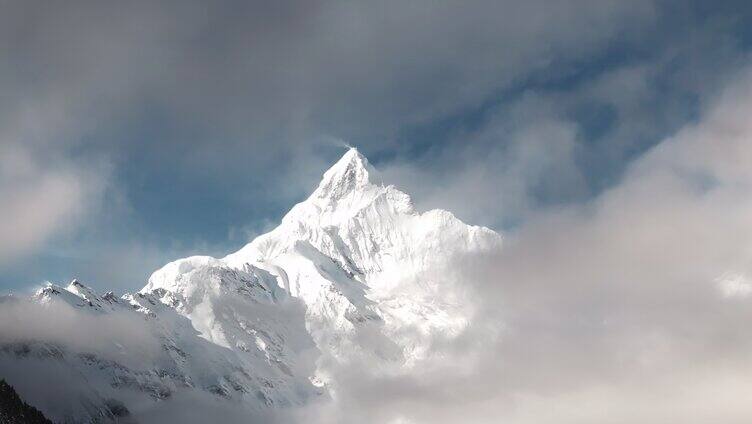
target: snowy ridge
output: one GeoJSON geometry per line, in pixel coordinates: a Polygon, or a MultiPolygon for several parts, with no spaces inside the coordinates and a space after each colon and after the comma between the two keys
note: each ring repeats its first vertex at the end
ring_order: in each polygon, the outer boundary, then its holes
{"type": "MultiPolygon", "coordinates": [[[[308,380],[314,364],[301,360],[307,351],[315,352],[315,347],[303,324],[303,307],[280,291],[269,290],[256,276],[240,271],[223,268],[204,267],[192,274],[188,296],[157,289],[150,293],[127,294],[119,299],[110,293],[101,296],[75,280],[65,287],[48,284],[37,292],[30,301],[50,309],[49,317],[75,321],[72,325],[90,329],[103,328],[104,334],[95,333],[96,340],[77,342],[52,338],[44,340],[2,340],[0,372],[29,394],[30,400],[59,422],[86,422],[114,420],[136,414],[146,404],[169,401],[187,391],[197,391],[230,402],[243,404],[251,412],[264,408],[299,405],[322,394],[308,380]],[[40,392],[28,386],[28,377],[40,366],[64,377],[54,399],[34,397],[40,392]],[[189,296],[196,296],[202,299],[197,308],[189,307],[196,301],[189,296]]],[[[50,384],[45,374],[35,384],[50,384]]]]}
{"type": "Polygon", "coordinates": [[[153,273],[143,290],[117,298],[110,293],[100,296],[75,280],[66,288],[50,285],[37,292],[32,301],[42,305],[60,304],[86,314],[137,317],[148,336],[160,342],[156,353],[134,366],[94,366],[62,348],[69,367],[84,375],[91,393],[88,410],[56,408],[40,403],[39,407],[51,417],[83,422],[97,416],[112,419],[115,410],[136,413],[144,402],[165,401],[182,390],[199,390],[220,398],[245,405],[251,410],[302,404],[331,395],[336,399],[336,382],[328,367],[334,363],[365,359],[374,366],[400,373],[426,358],[430,341],[436,337],[450,338],[461,333],[471,318],[458,289],[446,280],[452,257],[499,247],[501,236],[487,228],[466,225],[447,211],[435,210],[422,213],[416,211],[409,196],[390,185],[384,187],[374,167],[355,149],[350,149],[324,176],[318,187],[306,200],[294,206],[277,227],[224,258],[197,256],[176,260],[153,273]],[[135,394],[121,390],[118,381],[136,381],[128,386],[135,394]]]}

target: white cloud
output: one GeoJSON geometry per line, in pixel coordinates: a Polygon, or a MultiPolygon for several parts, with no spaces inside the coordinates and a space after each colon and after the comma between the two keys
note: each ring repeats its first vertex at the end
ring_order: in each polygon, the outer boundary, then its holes
{"type": "Polygon", "coordinates": [[[752,128],[747,117],[752,109],[752,70],[734,80],[720,96],[707,105],[699,123],[689,125],[636,160],[619,183],[592,201],[539,213],[508,239],[502,250],[486,257],[457,258],[455,279],[474,288],[476,313],[468,332],[451,345],[435,345],[434,361],[405,374],[386,376],[369,372],[367,364],[355,364],[340,370],[340,404],[304,413],[305,417],[318,416],[320,422],[387,422],[397,418],[420,422],[445,423],[652,423],[677,422],[704,424],[714,422],[745,423],[752,414],[749,379],[752,342],[747,323],[752,319],[747,282],[736,277],[716,279],[730,270],[747,276],[752,269],[752,168],[752,128]],[[728,302],[718,289],[734,295],[737,302],[728,302]]]}
{"type": "Polygon", "coordinates": [[[531,93],[495,115],[476,133],[456,136],[464,141],[446,149],[424,167],[418,167],[415,163],[405,162],[390,165],[384,171],[385,178],[412,195],[421,210],[437,208],[450,210],[467,222],[499,228],[510,222],[516,223],[540,208],[541,199],[554,204],[570,202],[586,196],[588,188],[578,161],[578,153],[583,149],[576,124],[558,116],[549,101],[531,93]]]}
{"type": "Polygon", "coordinates": [[[0,299],[0,341],[4,346],[40,341],[76,352],[85,352],[96,353],[106,359],[115,361],[131,366],[141,365],[141,361],[154,358],[162,351],[161,342],[151,333],[143,318],[137,314],[119,311],[105,314],[94,314],[79,310],[62,302],[54,301],[43,305],[11,297],[0,299]]]}
{"type": "Polygon", "coordinates": [[[752,283],[744,274],[726,273],[716,280],[716,282],[720,290],[724,297],[729,298],[745,298],[752,294],[752,283]]]}
{"type": "Polygon", "coordinates": [[[0,213],[0,265],[33,252],[55,235],[76,229],[85,215],[95,207],[105,184],[105,178],[93,164],[91,168],[81,168],[67,162],[63,156],[48,152],[41,156],[47,157],[49,161],[44,161],[37,157],[37,153],[19,143],[5,141],[0,147],[0,199],[4,200],[0,213]]]}

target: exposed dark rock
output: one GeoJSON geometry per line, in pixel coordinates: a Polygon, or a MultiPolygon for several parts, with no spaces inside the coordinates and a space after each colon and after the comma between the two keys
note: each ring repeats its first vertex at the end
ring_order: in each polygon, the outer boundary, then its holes
{"type": "Polygon", "coordinates": [[[41,412],[32,406],[26,403],[21,399],[13,388],[3,380],[0,380],[0,424],[53,424],[41,412]]]}

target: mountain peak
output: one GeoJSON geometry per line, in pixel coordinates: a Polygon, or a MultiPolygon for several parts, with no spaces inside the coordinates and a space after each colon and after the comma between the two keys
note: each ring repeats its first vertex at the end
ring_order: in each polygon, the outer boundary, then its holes
{"type": "Polygon", "coordinates": [[[371,166],[366,157],[361,154],[356,148],[352,147],[328,170],[324,173],[323,178],[313,196],[320,198],[339,198],[352,191],[359,188],[363,188],[371,184],[371,178],[377,174],[377,171],[371,166]]]}

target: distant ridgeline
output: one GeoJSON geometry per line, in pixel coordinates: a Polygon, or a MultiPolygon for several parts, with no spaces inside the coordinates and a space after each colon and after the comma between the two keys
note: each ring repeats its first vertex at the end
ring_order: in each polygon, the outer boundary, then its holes
{"type": "Polygon", "coordinates": [[[39,423],[46,424],[53,424],[40,411],[24,402],[18,395],[14,389],[2,379],[0,379],[0,424],[35,424],[39,423]]]}

